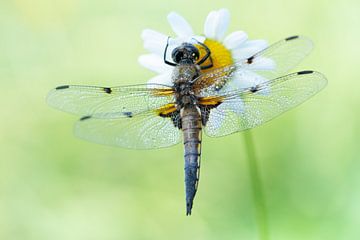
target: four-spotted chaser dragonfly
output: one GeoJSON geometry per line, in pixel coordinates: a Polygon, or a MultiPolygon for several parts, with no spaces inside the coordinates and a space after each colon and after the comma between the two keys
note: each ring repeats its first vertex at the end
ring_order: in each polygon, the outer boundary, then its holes
{"type": "Polygon", "coordinates": [[[207,71],[202,70],[211,68],[211,53],[207,46],[199,42],[195,43],[182,43],[171,51],[172,62],[168,61],[164,55],[165,63],[173,66],[173,85],[148,84],[113,87],[106,87],[67,85],[57,87],[50,92],[47,98],[49,105],[63,111],[82,116],[75,126],[75,134],[81,138],[98,143],[136,149],[146,149],[166,147],[179,143],[183,138],[185,166],[186,214],[191,214],[193,201],[198,187],[201,149],[201,135],[203,131],[210,137],[219,137],[258,126],[305,101],[325,87],[327,80],[321,73],[313,71],[302,71],[282,76],[294,67],[310,52],[312,45],[309,39],[299,36],[292,36],[278,42],[248,58],[230,65],[207,71]],[[244,72],[259,60],[264,58],[271,59],[277,65],[273,71],[256,71],[256,74],[268,80],[243,89],[229,87],[234,76],[241,80],[247,76],[244,72]],[[199,48],[206,50],[202,57],[199,48]]]}

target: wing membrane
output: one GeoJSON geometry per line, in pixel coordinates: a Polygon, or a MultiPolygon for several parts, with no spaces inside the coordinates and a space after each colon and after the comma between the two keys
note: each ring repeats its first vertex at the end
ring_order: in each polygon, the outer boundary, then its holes
{"type": "Polygon", "coordinates": [[[249,87],[252,85],[265,82],[283,75],[300,63],[300,61],[308,55],[312,49],[313,44],[310,39],[302,36],[293,36],[277,42],[265,49],[246,59],[241,60],[231,65],[216,69],[212,71],[203,74],[194,81],[194,87],[198,93],[209,96],[217,93],[223,87],[236,81],[236,86],[249,87]]]}
{"type": "Polygon", "coordinates": [[[327,80],[321,73],[310,71],[304,71],[291,74],[257,85],[257,86],[230,92],[223,96],[223,102],[218,106],[211,110],[209,118],[205,128],[206,134],[212,137],[219,137],[258,126],[276,117],[286,111],[300,104],[318,92],[326,86],[327,80]]]}
{"type": "Polygon", "coordinates": [[[238,67],[240,68],[242,67],[248,70],[255,70],[259,74],[268,79],[273,79],[283,75],[287,73],[301,62],[311,51],[313,47],[313,44],[311,40],[303,36],[294,36],[278,41],[262,51],[247,59],[238,67]],[[266,67],[262,68],[261,66],[266,66],[270,67],[270,62],[267,61],[273,61],[273,68],[271,69],[266,67]]]}
{"type": "Polygon", "coordinates": [[[155,109],[167,104],[174,102],[173,91],[171,87],[155,84],[146,84],[142,85],[135,85],[109,88],[105,87],[85,86],[71,85],[61,86],[54,89],[48,94],[47,101],[49,105],[60,110],[74,114],[84,116],[91,116],[97,118],[114,118],[131,116],[155,109]]]}
{"type": "Polygon", "coordinates": [[[135,149],[146,149],[166,147],[176,144],[181,140],[181,133],[179,129],[175,127],[171,119],[158,116],[155,112],[146,112],[148,113],[139,114],[132,117],[112,119],[87,118],[83,118],[76,123],[75,128],[75,135],[83,139],[97,143],[135,149]]]}
{"type": "Polygon", "coordinates": [[[161,117],[160,115],[165,113],[169,114],[174,110],[173,105],[174,100],[173,89],[167,86],[155,84],[148,84],[144,85],[138,85],[108,88],[102,87],[69,85],[57,87],[50,92],[47,98],[47,102],[51,106],[66,112],[83,116],[75,125],[75,134],[79,137],[97,143],[122,147],[140,149],[145,149],[165,147],[173,145],[180,141],[180,130],[174,125],[173,121],[177,121],[177,114],[170,117],[161,117]]]}

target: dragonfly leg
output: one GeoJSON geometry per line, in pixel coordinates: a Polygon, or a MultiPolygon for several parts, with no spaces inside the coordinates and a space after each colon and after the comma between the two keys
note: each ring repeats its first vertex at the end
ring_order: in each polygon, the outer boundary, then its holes
{"type": "Polygon", "coordinates": [[[172,66],[176,66],[178,65],[174,63],[169,61],[166,59],[167,55],[168,45],[169,47],[169,41],[170,37],[167,38],[167,43],[165,48],[163,57],[164,63],[169,65],[172,66]]]}

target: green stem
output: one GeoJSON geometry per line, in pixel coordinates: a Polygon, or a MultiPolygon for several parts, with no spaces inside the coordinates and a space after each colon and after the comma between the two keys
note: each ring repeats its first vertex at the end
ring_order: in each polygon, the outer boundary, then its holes
{"type": "Polygon", "coordinates": [[[256,216],[256,220],[259,230],[259,240],[268,240],[269,238],[268,226],[267,217],[267,212],[265,200],[264,196],[262,183],[258,167],[257,158],[256,159],[255,149],[253,141],[251,132],[248,130],[243,133],[244,135],[245,145],[246,149],[251,182],[253,192],[253,196],[255,204],[256,216]]]}

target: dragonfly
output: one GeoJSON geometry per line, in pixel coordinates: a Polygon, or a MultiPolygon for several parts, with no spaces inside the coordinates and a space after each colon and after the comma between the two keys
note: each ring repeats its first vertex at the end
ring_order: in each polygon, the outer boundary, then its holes
{"type": "Polygon", "coordinates": [[[256,127],[274,118],[305,101],[325,87],[327,83],[325,76],[318,72],[310,70],[288,73],[293,68],[312,50],[312,41],[304,36],[292,36],[277,42],[247,58],[215,69],[211,69],[211,50],[203,43],[184,42],[172,50],[171,55],[172,61],[166,60],[167,44],[164,53],[164,62],[173,67],[172,85],[152,84],[144,84],[113,87],[84,86],[80,85],[63,85],[51,90],[47,97],[48,104],[57,109],[80,116],[75,125],[75,135],[83,139],[97,143],[134,149],[150,149],[167,147],[177,144],[182,141],[184,145],[186,209],[186,215],[190,215],[192,210],[194,197],[198,189],[199,180],[202,139],[202,132],[211,137],[220,137],[256,127]],[[265,58],[272,59],[276,64],[276,68],[270,71],[255,70],[256,74],[267,80],[246,88],[229,87],[234,78],[244,79],[248,76],[244,73],[260,60],[265,58]],[[204,56],[200,56],[200,48],[205,50],[204,56]]]}

